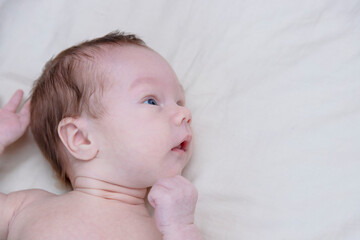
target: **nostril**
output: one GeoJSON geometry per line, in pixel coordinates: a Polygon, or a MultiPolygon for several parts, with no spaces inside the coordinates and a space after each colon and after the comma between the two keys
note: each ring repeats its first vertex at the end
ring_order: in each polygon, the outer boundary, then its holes
{"type": "Polygon", "coordinates": [[[176,124],[176,125],[180,125],[185,123],[189,125],[190,125],[192,121],[191,122],[192,116],[190,110],[185,107],[181,106],[177,106],[176,112],[174,112],[174,120],[176,124]]]}

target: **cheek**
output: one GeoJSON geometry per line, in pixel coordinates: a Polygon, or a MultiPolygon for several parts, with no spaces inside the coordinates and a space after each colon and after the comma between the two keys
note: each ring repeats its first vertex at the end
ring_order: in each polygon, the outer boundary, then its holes
{"type": "Polygon", "coordinates": [[[132,136],[132,140],[135,146],[133,151],[136,151],[145,155],[145,157],[152,158],[157,158],[162,157],[162,156],[168,148],[169,142],[168,138],[167,133],[163,131],[159,131],[158,132],[156,128],[154,128],[146,132],[144,131],[142,132],[138,132],[141,134],[136,134],[132,136]]]}
{"type": "Polygon", "coordinates": [[[134,157],[143,159],[160,158],[170,146],[169,142],[169,131],[166,131],[166,127],[160,125],[154,122],[144,123],[140,123],[134,124],[134,122],[124,127],[118,127],[112,134],[116,142],[114,147],[118,147],[119,150],[134,157]]]}
{"type": "Polygon", "coordinates": [[[111,118],[108,118],[102,122],[102,129],[100,129],[101,138],[105,141],[108,146],[104,146],[110,151],[112,151],[119,157],[129,157],[139,159],[138,161],[144,161],[147,159],[152,162],[154,158],[162,158],[164,154],[171,149],[172,139],[169,122],[159,117],[159,114],[152,114],[145,112],[138,113],[136,112],[130,112],[129,114],[125,114],[111,118]]]}
{"type": "Polygon", "coordinates": [[[143,147],[150,150],[158,151],[170,144],[170,135],[169,124],[165,120],[158,117],[143,117],[141,122],[140,120],[129,134],[132,134],[133,140],[139,143],[139,148],[143,147]]]}

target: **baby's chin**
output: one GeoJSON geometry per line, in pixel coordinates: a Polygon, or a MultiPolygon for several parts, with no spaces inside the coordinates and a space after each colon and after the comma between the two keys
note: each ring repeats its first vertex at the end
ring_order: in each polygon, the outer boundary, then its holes
{"type": "Polygon", "coordinates": [[[178,170],[173,169],[175,170],[165,172],[159,175],[157,180],[164,178],[169,178],[174,177],[178,175],[182,175],[182,170],[184,169],[176,169],[178,170]]]}
{"type": "Polygon", "coordinates": [[[139,182],[142,182],[142,186],[151,187],[159,180],[161,179],[174,177],[178,175],[182,175],[183,167],[179,167],[175,168],[176,167],[172,168],[163,169],[160,171],[155,172],[147,176],[146,177],[143,175],[139,174],[138,178],[139,182]],[[142,179],[140,178],[143,176],[146,178],[142,179]]]}

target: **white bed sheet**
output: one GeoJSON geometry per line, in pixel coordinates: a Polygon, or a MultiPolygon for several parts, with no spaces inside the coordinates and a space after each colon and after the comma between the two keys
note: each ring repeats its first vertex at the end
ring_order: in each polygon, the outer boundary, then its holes
{"type": "MultiPolygon", "coordinates": [[[[198,188],[200,195],[196,215],[196,221],[206,239],[274,239],[360,240],[360,0],[247,1],[228,0],[222,1],[110,0],[60,0],[56,1],[0,0],[0,100],[2,106],[18,87],[28,93],[34,80],[38,77],[45,62],[61,50],[86,39],[100,36],[117,29],[138,34],[153,48],[164,56],[175,69],[187,93],[188,105],[192,110],[196,147],[192,160],[184,173],[198,188]]],[[[67,191],[57,181],[34,143],[31,134],[9,147],[0,162],[0,192],[8,192],[28,188],[42,188],[55,193],[67,191]]]]}

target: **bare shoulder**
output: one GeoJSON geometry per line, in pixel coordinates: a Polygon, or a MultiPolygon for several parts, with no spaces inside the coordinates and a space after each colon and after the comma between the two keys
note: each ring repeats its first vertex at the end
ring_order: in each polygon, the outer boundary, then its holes
{"type": "Polygon", "coordinates": [[[0,193],[0,239],[5,239],[8,231],[8,227],[12,218],[16,215],[16,213],[20,211],[28,205],[35,201],[40,200],[51,197],[56,196],[56,195],[46,191],[38,189],[31,189],[29,190],[25,190],[14,192],[7,194],[0,193]]]}
{"type": "Polygon", "coordinates": [[[4,211],[12,209],[15,210],[20,210],[25,207],[29,204],[35,201],[40,200],[51,197],[56,196],[56,195],[41,189],[28,189],[30,190],[25,190],[13,192],[8,194],[0,194],[0,211],[4,211]]]}
{"type": "Polygon", "coordinates": [[[9,201],[10,200],[20,200],[25,201],[24,203],[29,202],[27,201],[32,201],[41,199],[53,196],[57,196],[56,195],[47,191],[40,189],[26,189],[28,190],[23,190],[10,193],[6,195],[9,201]]]}

